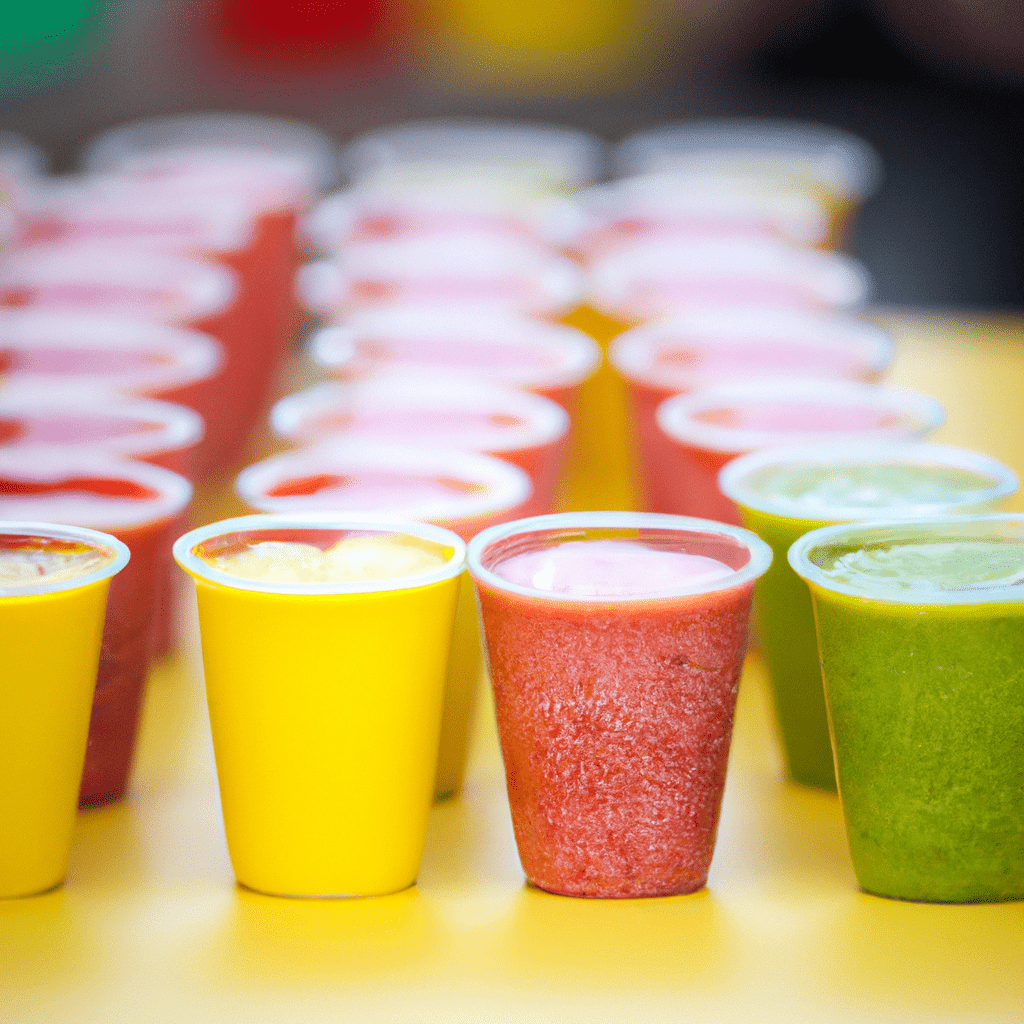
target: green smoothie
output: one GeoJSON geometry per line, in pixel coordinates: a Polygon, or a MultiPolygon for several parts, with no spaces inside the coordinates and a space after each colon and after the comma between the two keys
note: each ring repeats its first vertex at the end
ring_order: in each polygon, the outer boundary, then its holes
{"type": "Polygon", "coordinates": [[[868,892],[897,898],[950,902],[1024,899],[1024,518],[1011,516],[985,516],[901,524],[894,522],[832,527],[807,534],[790,552],[791,563],[809,582],[815,608],[840,791],[851,855],[860,886],[868,892]]]}
{"type": "Polygon", "coordinates": [[[729,464],[719,480],[723,491],[739,506],[745,526],[770,544],[774,554],[772,565],[757,585],[755,604],[760,644],[770,679],[776,719],[789,776],[798,783],[833,792],[837,791],[811,600],[806,584],[794,573],[785,556],[792,544],[809,531],[828,524],[876,518],[908,518],[924,515],[973,512],[991,509],[999,498],[1017,489],[1014,474],[995,460],[966,450],[920,443],[894,443],[883,447],[838,445],[778,449],[746,455],[729,464]]]}

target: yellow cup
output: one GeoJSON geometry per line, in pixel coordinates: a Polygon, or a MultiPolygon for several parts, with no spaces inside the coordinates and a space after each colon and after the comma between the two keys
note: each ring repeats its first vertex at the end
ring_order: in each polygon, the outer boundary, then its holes
{"type": "Polygon", "coordinates": [[[184,535],[174,546],[175,557],[196,582],[208,703],[229,854],[239,883],[263,893],[300,896],[382,895],[414,884],[422,853],[435,778],[445,676],[465,545],[453,532],[437,527],[382,518],[251,516],[215,523],[184,535]],[[439,553],[446,561],[439,569],[379,581],[293,584],[258,582],[227,575],[205,559],[264,541],[296,541],[325,548],[352,533],[388,535],[439,553]]]}
{"type": "Polygon", "coordinates": [[[42,893],[60,884],[65,878],[77,808],[110,579],[128,563],[128,547],[113,537],[92,530],[32,522],[0,523],[0,899],[42,893]],[[15,582],[10,559],[22,551],[32,558],[96,553],[91,564],[39,576],[39,583],[15,582]]]}

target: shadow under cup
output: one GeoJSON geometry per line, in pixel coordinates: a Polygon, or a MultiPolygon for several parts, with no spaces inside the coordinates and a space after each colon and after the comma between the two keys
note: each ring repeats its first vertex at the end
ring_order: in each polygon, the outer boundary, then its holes
{"type": "Polygon", "coordinates": [[[479,594],[516,841],[524,868],[531,882],[553,893],[594,897],[636,897],[688,893],[704,886],[713,851],[726,770],[738,682],[747,645],[749,612],[754,580],[770,563],[770,550],[750,532],[721,523],[639,513],[573,513],[522,520],[487,530],[470,543],[470,568],[479,594]],[[497,574],[502,563],[515,556],[588,539],[622,541],[655,551],[708,556],[734,571],[711,582],[678,585],[674,590],[619,597],[590,597],[520,586],[497,574]]]}

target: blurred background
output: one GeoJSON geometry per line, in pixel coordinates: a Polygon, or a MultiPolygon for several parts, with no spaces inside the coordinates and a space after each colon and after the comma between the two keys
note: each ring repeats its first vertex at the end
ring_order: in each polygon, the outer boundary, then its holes
{"type": "Polygon", "coordinates": [[[456,113],[518,117],[584,127],[611,141],[666,120],[725,115],[797,117],[853,130],[878,148],[886,170],[883,186],[862,212],[850,247],[874,272],[877,302],[1006,310],[1024,305],[1024,21],[1014,0],[934,0],[930,5],[900,0],[520,0],[51,0],[7,13],[0,57],[0,123],[42,146],[58,171],[73,169],[77,152],[90,137],[122,121],[155,114],[216,109],[257,111],[307,120],[344,142],[358,132],[397,120],[456,113]]]}

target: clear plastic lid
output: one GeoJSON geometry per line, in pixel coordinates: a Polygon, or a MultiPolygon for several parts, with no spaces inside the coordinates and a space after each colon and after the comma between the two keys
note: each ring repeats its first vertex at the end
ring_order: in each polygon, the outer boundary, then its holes
{"type": "Polygon", "coordinates": [[[140,395],[157,394],[213,377],[225,365],[222,345],[205,333],[141,320],[96,316],[85,313],[40,308],[0,312],[0,395],[19,389],[31,390],[59,387],[140,395]]]}
{"type": "Polygon", "coordinates": [[[333,437],[349,439],[364,438],[386,441],[418,443],[496,453],[511,452],[551,444],[566,437],[571,423],[564,407],[542,396],[505,387],[461,379],[397,376],[356,381],[324,383],[280,399],[271,410],[270,423],[274,433],[294,443],[308,443],[333,437]]]}
{"type": "Polygon", "coordinates": [[[412,519],[453,524],[501,515],[521,506],[532,495],[532,485],[525,471],[494,457],[462,450],[407,444],[374,443],[362,440],[329,442],[275,456],[245,468],[236,480],[236,491],[248,505],[263,512],[291,514],[333,512],[388,513],[412,519]]]}
{"type": "Polygon", "coordinates": [[[870,278],[864,266],[851,258],[833,252],[794,248],[776,240],[740,237],[724,239],[658,239],[618,249],[594,261],[589,273],[589,300],[597,309],[628,322],[655,319],[695,306],[737,305],[855,311],[865,305],[870,291],[870,278]]]}
{"type": "Polygon", "coordinates": [[[807,532],[789,550],[788,559],[795,572],[812,585],[864,601],[917,606],[971,606],[1024,602],[1024,518],[1017,513],[971,516],[928,517],[916,520],[878,519],[860,523],[831,525],[807,532]]]}
{"type": "Polygon", "coordinates": [[[457,535],[441,527],[385,515],[346,515],[293,516],[283,515],[253,515],[220,521],[201,527],[182,536],[174,543],[173,554],[179,565],[192,576],[207,582],[235,589],[284,595],[329,595],[375,593],[425,587],[456,577],[462,572],[465,562],[465,544],[457,535]],[[214,564],[218,556],[245,550],[262,543],[312,545],[326,551],[328,546],[349,538],[412,539],[444,554],[444,564],[434,569],[382,579],[345,582],[288,583],[263,581],[240,577],[221,570],[214,564]]]}
{"type": "Polygon", "coordinates": [[[238,288],[235,275],[225,267],[194,258],[159,252],[129,251],[115,245],[66,243],[30,246],[10,253],[0,265],[0,305],[78,311],[99,315],[144,318],[163,323],[187,324],[224,311],[235,301],[238,288]]]}
{"type": "Polygon", "coordinates": [[[0,448],[0,519],[37,519],[111,531],[143,526],[178,514],[186,508],[192,496],[192,487],[184,477],[160,467],[131,461],[97,451],[50,445],[0,448]]]}
{"type": "Polygon", "coordinates": [[[83,243],[104,243],[178,252],[229,253],[244,249],[252,240],[255,222],[250,205],[239,196],[211,195],[201,192],[178,192],[148,187],[145,181],[114,175],[82,175],[68,178],[48,180],[38,191],[29,212],[32,224],[28,239],[83,243]]]}
{"type": "Polygon", "coordinates": [[[130,554],[128,547],[123,542],[108,534],[91,529],[37,521],[4,521],[0,522],[0,565],[7,558],[23,553],[39,563],[34,567],[40,576],[40,582],[5,586],[0,582],[0,599],[31,597],[81,588],[110,578],[122,570],[129,562],[130,554]],[[84,567],[87,571],[49,574],[46,570],[47,555],[66,553],[70,549],[85,547],[101,557],[92,560],[92,567],[84,567]]]}
{"type": "Polygon", "coordinates": [[[723,493],[737,504],[776,516],[812,521],[846,521],[873,518],[915,518],[981,509],[1018,490],[1018,478],[1007,466],[988,456],[966,449],[926,443],[892,441],[884,443],[836,443],[813,446],[771,448],[743,455],[729,463],[719,474],[719,486],[723,493]]]}
{"type": "Polygon", "coordinates": [[[311,263],[301,268],[297,281],[298,298],[314,314],[338,317],[363,309],[411,303],[449,306],[460,305],[528,314],[551,315],[568,312],[579,304],[583,291],[582,273],[572,261],[555,255],[542,247],[465,233],[446,237],[443,247],[426,237],[363,243],[346,247],[335,260],[311,263]]]}
{"type": "Polygon", "coordinates": [[[494,526],[480,532],[470,542],[468,552],[469,569],[476,580],[495,589],[513,593],[535,600],[550,600],[557,603],[606,604],[630,604],[669,601],[685,596],[730,589],[750,582],[763,574],[772,562],[772,549],[752,532],[720,522],[686,517],[637,512],[570,512],[522,519],[494,526]],[[540,590],[510,581],[494,572],[496,566],[514,555],[567,542],[587,540],[594,538],[628,541],[659,550],[678,551],[714,558],[733,568],[734,572],[710,582],[702,582],[642,597],[635,594],[593,596],[540,590]]]}
{"type": "Polygon", "coordinates": [[[830,229],[828,213],[820,201],[806,192],[783,184],[761,187],[741,187],[739,183],[666,174],[635,177],[592,188],[576,197],[588,219],[583,240],[595,254],[611,247],[619,234],[622,245],[633,234],[646,231],[648,235],[662,233],[713,237],[737,234],[772,235],[798,245],[814,246],[824,241],[830,229]]]}
{"type": "Polygon", "coordinates": [[[449,118],[387,126],[361,135],[344,149],[341,160],[350,179],[356,181],[383,177],[427,180],[453,176],[494,174],[513,177],[541,188],[575,188],[601,178],[605,161],[605,144],[598,137],[577,129],[531,123],[449,118]]]}
{"type": "Polygon", "coordinates": [[[379,238],[425,235],[435,238],[454,232],[475,232],[524,239],[543,244],[561,244],[579,230],[584,216],[576,204],[564,197],[534,193],[515,181],[485,180],[480,181],[404,182],[360,187],[333,194],[320,202],[305,219],[300,232],[308,244],[320,253],[337,253],[344,245],[379,238]]]}
{"type": "Polygon", "coordinates": [[[614,153],[614,166],[619,175],[664,171],[696,171],[717,177],[733,172],[766,174],[818,186],[844,199],[863,200],[876,189],[882,172],[878,154],[864,139],[832,127],[805,122],[739,119],[672,123],[635,134],[619,144],[614,153]]]}
{"type": "Polygon", "coordinates": [[[741,306],[697,309],[627,330],[614,339],[607,354],[610,362],[623,377],[636,383],[665,390],[690,391],[739,380],[782,375],[827,379],[866,379],[878,376],[893,362],[894,344],[890,335],[872,323],[849,316],[786,308],[761,309],[741,306]]]}
{"type": "Polygon", "coordinates": [[[335,143],[324,133],[308,124],[254,113],[207,112],[174,115],[143,120],[117,127],[95,138],[83,155],[83,166],[90,172],[128,170],[157,173],[199,166],[248,169],[255,174],[271,174],[285,187],[291,185],[304,201],[333,184],[338,174],[338,153],[335,143]]]}
{"type": "Polygon", "coordinates": [[[722,385],[668,399],[659,405],[655,416],[662,432],[679,442],[706,450],[738,454],[774,446],[921,437],[940,426],[946,416],[940,402],[931,396],[858,382],[842,381],[813,381],[782,377],[751,382],[722,385]]]}
{"type": "Polygon", "coordinates": [[[317,331],[309,341],[310,358],[328,372],[343,376],[369,374],[391,370],[454,373],[462,376],[529,389],[553,389],[578,385],[596,371],[602,359],[600,348],[592,338],[575,328],[514,315],[498,316],[480,310],[411,305],[359,311],[340,325],[317,331]]]}
{"type": "Polygon", "coordinates": [[[105,394],[67,391],[55,393],[52,389],[41,387],[33,389],[23,388],[9,395],[0,389],[0,444],[5,447],[46,444],[57,444],[69,447],[98,448],[125,458],[140,458],[193,446],[200,442],[204,434],[204,419],[192,409],[171,402],[114,400],[105,394]]]}

